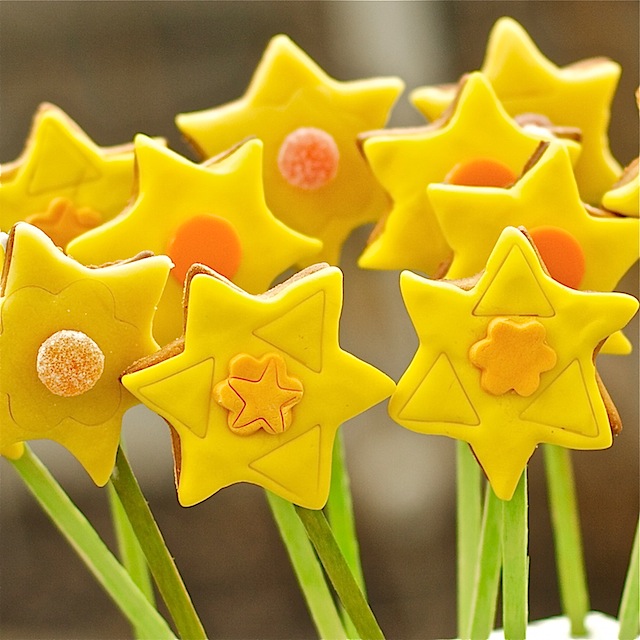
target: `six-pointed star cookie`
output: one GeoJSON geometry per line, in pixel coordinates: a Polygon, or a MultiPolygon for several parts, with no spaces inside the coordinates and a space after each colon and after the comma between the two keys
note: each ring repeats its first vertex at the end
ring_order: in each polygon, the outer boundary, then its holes
{"type": "MultiPolygon", "coordinates": [[[[580,128],[582,136],[582,151],[576,165],[575,170],[582,197],[589,204],[598,205],[604,192],[609,189],[619,174],[620,168],[610,152],[607,133],[610,117],[610,106],[621,71],[619,64],[605,58],[595,58],[581,61],[565,67],[557,67],[541,53],[525,30],[512,18],[504,17],[496,22],[489,37],[485,56],[481,69],[491,83],[508,113],[514,116],[529,113],[544,114],[553,124],[580,128]]],[[[429,119],[438,118],[454,98],[455,85],[420,87],[411,94],[412,103],[429,119]]]]}
{"type": "Polygon", "coordinates": [[[184,339],[133,365],[121,381],[141,401],[164,418],[172,427],[178,498],[183,506],[198,504],[225,486],[242,481],[257,484],[303,507],[321,509],[328,498],[333,443],[338,427],[344,422],[391,395],[395,383],[379,370],[341,349],[337,340],[342,302],[342,272],[336,267],[313,265],[267,293],[254,296],[243,291],[215,273],[196,264],[187,277],[185,297],[186,321],[184,339]]]}
{"type": "Polygon", "coordinates": [[[134,163],[133,144],[114,147],[99,147],[60,109],[50,104],[42,104],[36,113],[29,137],[22,155],[18,160],[0,167],[0,229],[8,230],[17,221],[27,221],[44,230],[58,246],[65,247],[70,239],[114,217],[124,208],[131,195],[134,178],[134,163]],[[60,202],[66,203],[66,207],[61,207],[60,202]]]}
{"type": "Polygon", "coordinates": [[[137,196],[128,210],[116,219],[86,234],[69,245],[69,254],[86,264],[127,258],[143,250],[169,255],[175,265],[159,306],[153,333],[162,345],[180,336],[182,329],[182,295],[184,278],[189,267],[196,262],[206,264],[250,292],[259,293],[265,291],[276,277],[297,261],[317,252],[321,245],[320,241],[306,237],[288,228],[271,214],[264,200],[262,173],[262,143],[256,139],[248,141],[225,156],[203,164],[196,164],[145,136],[139,135],[135,140],[138,181],[137,196]]]}
{"type": "Polygon", "coordinates": [[[405,427],[423,433],[444,435],[468,442],[499,498],[510,499],[522,472],[538,444],[546,442],[576,449],[601,449],[612,445],[612,432],[620,429],[619,419],[595,371],[594,355],[602,340],[625,325],[637,311],[639,301],[623,293],[580,292],[558,283],[547,274],[534,248],[522,231],[509,226],[501,235],[477,283],[426,280],[410,272],[403,272],[401,283],[404,300],[419,338],[419,349],[401,379],[388,407],[392,418],[405,427]]]}
{"type": "Polygon", "coordinates": [[[354,228],[380,218],[388,208],[386,196],[374,178],[358,148],[357,135],[363,131],[384,126],[393,103],[404,87],[399,78],[380,78],[343,82],[332,79],[285,35],[278,35],[271,40],[244,96],[235,102],[205,111],[179,115],[176,120],[181,131],[205,157],[217,154],[248,136],[256,136],[264,140],[264,164],[266,199],[274,214],[295,230],[323,240],[323,252],[313,258],[338,264],[341,244],[354,228]]]}
{"type": "Polygon", "coordinates": [[[120,437],[121,421],[125,411],[138,402],[120,385],[119,376],[132,361],[157,351],[158,347],[151,334],[152,318],[171,265],[167,256],[141,256],[128,262],[96,268],[82,266],[59,250],[43,232],[26,223],[17,223],[10,233],[4,273],[0,289],[0,450],[4,452],[23,440],[50,439],[63,445],[80,461],[96,484],[105,485],[112,470],[120,437]]]}
{"type": "MultiPolygon", "coordinates": [[[[393,200],[393,207],[388,217],[381,221],[372,236],[372,240],[360,258],[359,265],[365,268],[388,269],[408,268],[423,271],[430,275],[438,274],[450,256],[450,250],[437,223],[426,193],[427,184],[447,180],[464,184],[474,183],[504,185],[515,181],[541,140],[542,133],[527,132],[517,125],[502,107],[486,78],[479,72],[465,79],[450,113],[428,126],[416,129],[402,129],[372,132],[365,135],[363,145],[364,153],[376,176],[393,200]]],[[[575,155],[578,150],[578,143],[566,141],[575,155]]]]}
{"type": "MultiPolygon", "coordinates": [[[[549,273],[562,284],[583,290],[612,291],[629,268],[638,260],[640,227],[638,219],[607,215],[592,215],[581,202],[568,154],[559,142],[543,143],[534,163],[510,189],[482,188],[437,184],[430,185],[427,191],[437,219],[448,243],[453,248],[453,259],[446,278],[457,279],[473,276],[483,268],[502,230],[508,226],[525,226],[531,235],[549,273]]],[[[628,353],[631,345],[621,334],[616,334],[617,352],[628,353]]]]}

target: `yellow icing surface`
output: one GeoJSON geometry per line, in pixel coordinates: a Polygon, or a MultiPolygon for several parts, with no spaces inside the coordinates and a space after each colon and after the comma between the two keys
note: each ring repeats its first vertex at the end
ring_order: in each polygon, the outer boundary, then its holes
{"type": "Polygon", "coordinates": [[[128,263],[96,268],[84,267],[61,252],[43,232],[24,222],[13,227],[7,256],[8,266],[0,295],[0,422],[0,449],[5,455],[23,441],[46,438],[62,444],[80,461],[97,485],[105,485],[111,473],[120,436],[121,421],[125,411],[137,402],[121,385],[118,377],[132,361],[154,352],[158,347],[151,334],[152,317],[171,266],[169,259],[163,256],[142,258],[128,263]],[[38,353],[49,338],[60,331],[78,332],[91,339],[105,356],[103,368],[92,387],[78,395],[65,397],[51,391],[40,379],[37,365],[38,353]]]}
{"type": "MultiPolygon", "coordinates": [[[[517,176],[521,174],[527,162],[545,135],[522,130],[505,112],[486,78],[482,74],[474,73],[469,76],[462,86],[452,112],[443,120],[421,129],[382,131],[373,134],[364,141],[364,153],[375,175],[393,200],[393,207],[388,217],[381,222],[375,236],[360,258],[359,265],[364,268],[387,269],[406,268],[423,271],[430,275],[437,274],[442,264],[449,259],[451,252],[427,196],[427,186],[433,183],[440,183],[461,163],[483,158],[499,162],[517,176]]],[[[569,148],[575,156],[578,152],[578,144],[569,142],[569,148]]]]}
{"type": "Polygon", "coordinates": [[[419,349],[399,382],[388,406],[391,417],[398,423],[417,432],[444,435],[468,442],[499,498],[510,499],[523,470],[538,444],[545,442],[576,449],[604,449],[612,444],[611,426],[595,370],[593,354],[601,340],[624,326],[635,314],[639,302],[627,294],[583,292],[565,287],[548,276],[527,236],[511,226],[503,231],[478,282],[467,291],[450,282],[429,280],[409,272],[402,273],[401,284],[404,300],[419,338],[419,349]],[[486,369],[494,377],[505,376],[502,383],[482,381],[486,369]],[[521,355],[532,347],[538,355],[521,355]],[[520,360],[523,369],[519,373],[516,359],[520,360]],[[494,346],[486,353],[487,340],[494,346]]]}
{"type": "Polygon", "coordinates": [[[624,171],[622,180],[605,193],[602,200],[602,205],[608,210],[621,215],[637,218],[639,217],[640,201],[640,176],[638,170],[638,158],[624,171]]]}
{"type": "MultiPolygon", "coordinates": [[[[513,18],[503,17],[496,22],[489,36],[484,60],[480,70],[485,74],[508,113],[514,116],[526,113],[536,113],[546,115],[554,125],[578,127],[582,134],[582,152],[575,166],[576,175],[583,200],[594,205],[599,204],[603,193],[609,189],[620,173],[620,168],[610,152],[607,133],[610,119],[610,106],[621,71],[619,64],[605,58],[594,58],[563,67],[556,66],[541,53],[526,31],[513,18]]],[[[415,90],[411,96],[412,103],[429,119],[438,118],[455,97],[455,86],[427,86],[415,90]]]]}
{"type": "Polygon", "coordinates": [[[342,303],[342,275],[338,267],[326,267],[302,273],[265,295],[250,295],[211,272],[190,274],[187,281],[187,316],[183,351],[177,355],[169,348],[150,365],[123,376],[122,382],[139,400],[168,421],[180,443],[174,447],[179,502],[186,507],[202,501],[224,487],[237,482],[255,483],[301,506],[316,509],[323,508],[329,493],[332,450],[337,429],[345,421],[390,396],[395,384],[385,374],[341,349],[338,340],[338,326],[342,303]],[[248,424],[258,427],[239,432],[233,427],[248,424]]]}
{"type": "Polygon", "coordinates": [[[249,136],[257,136],[264,141],[264,167],[266,198],[270,208],[279,219],[300,232],[321,239],[324,244],[323,251],[316,257],[337,265],[342,243],[353,229],[363,224],[377,220],[386,212],[388,205],[384,192],[374,178],[356,144],[358,133],[384,126],[391,108],[404,86],[399,78],[380,78],[343,82],[332,79],[285,35],[278,35],[271,40],[244,96],[234,102],[204,111],[179,115],[176,120],[178,127],[204,156],[209,157],[219,153],[249,136]],[[305,189],[292,184],[279,172],[278,159],[283,143],[301,127],[317,129],[330,135],[336,143],[340,158],[335,176],[317,189],[305,189]]]}
{"type": "MultiPolygon", "coordinates": [[[[639,259],[640,228],[638,219],[630,218],[593,216],[586,210],[580,198],[568,154],[560,143],[551,142],[536,163],[510,189],[470,187],[432,183],[427,191],[436,218],[447,242],[453,250],[453,258],[446,278],[453,279],[471,277],[482,270],[502,230],[508,226],[523,226],[530,230],[545,226],[553,226],[569,232],[580,245],[585,261],[585,272],[580,286],[581,290],[612,291],[631,266],[639,259]]],[[[624,339],[622,344],[625,354],[630,351],[630,343],[624,339]]]]}
{"type": "Polygon", "coordinates": [[[7,230],[18,221],[28,221],[42,229],[60,246],[64,247],[71,238],[117,215],[126,205],[131,195],[134,177],[134,163],[133,146],[99,147],[61,109],[49,104],[43,104],[35,115],[31,132],[21,157],[13,163],[0,167],[0,229],[7,230]],[[62,197],[70,206],[63,210],[53,202],[62,197]]]}
{"type": "MultiPolygon", "coordinates": [[[[315,254],[321,249],[320,241],[306,237],[287,227],[273,216],[265,203],[262,176],[262,143],[254,138],[216,162],[197,164],[140,134],[135,140],[138,181],[137,196],[127,211],[116,219],[82,236],[69,245],[69,254],[83,263],[98,263],[127,258],[143,250],[172,255],[173,241],[189,222],[203,223],[207,221],[226,225],[227,233],[232,233],[234,244],[239,244],[239,265],[232,275],[233,283],[253,293],[260,293],[266,290],[277,276],[299,260],[315,254]]],[[[180,336],[183,328],[182,295],[183,282],[181,277],[169,279],[159,306],[154,326],[154,335],[162,345],[180,336]]]]}

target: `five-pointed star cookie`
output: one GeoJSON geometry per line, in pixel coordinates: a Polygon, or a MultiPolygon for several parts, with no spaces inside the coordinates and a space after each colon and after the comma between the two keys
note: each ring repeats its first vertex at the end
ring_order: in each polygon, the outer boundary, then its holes
{"type": "Polygon", "coordinates": [[[404,271],[401,282],[404,300],[419,338],[419,349],[401,379],[388,407],[392,418],[405,427],[423,433],[444,435],[468,442],[499,498],[510,499],[522,472],[538,444],[545,442],[576,449],[601,449],[612,445],[612,433],[621,429],[617,414],[595,371],[594,356],[601,341],[632,319],[639,302],[627,294],[576,291],[555,281],[546,272],[535,249],[523,232],[510,226],[503,231],[487,263],[486,269],[475,282],[431,281],[404,271]]]}
{"type": "Polygon", "coordinates": [[[276,277],[297,261],[317,252],[322,244],[317,240],[306,237],[288,228],[271,214],[264,200],[262,173],[262,143],[254,138],[222,157],[203,164],[196,164],[145,136],[139,135],[135,140],[138,182],[137,195],[128,210],[116,219],[82,236],[69,245],[68,253],[83,263],[97,263],[126,258],[144,250],[168,255],[176,265],[161,300],[154,326],[154,334],[162,345],[180,336],[182,328],[182,295],[184,278],[189,267],[196,262],[209,266],[253,293],[264,292],[276,277]]]}
{"type": "MultiPolygon", "coordinates": [[[[582,197],[589,204],[598,205],[604,192],[610,188],[619,174],[620,168],[610,152],[607,133],[610,117],[610,106],[621,71],[619,64],[604,57],[585,60],[563,67],[557,67],[541,53],[525,30],[513,18],[503,17],[496,22],[489,37],[485,56],[481,69],[491,83],[508,113],[514,116],[529,113],[543,114],[555,125],[577,127],[581,130],[582,151],[574,169],[582,197]]],[[[416,88],[411,97],[412,102],[429,119],[438,118],[454,98],[455,85],[416,88]]]]}
{"type": "Polygon", "coordinates": [[[384,126],[392,105],[404,86],[399,78],[381,78],[344,82],[333,80],[285,35],[278,35],[271,40],[244,96],[235,102],[205,111],[179,115],[176,120],[181,131],[205,157],[214,155],[249,136],[257,136],[264,141],[264,166],[266,199],[274,214],[294,229],[324,241],[323,252],[313,258],[338,264],[341,244],[354,228],[380,218],[388,208],[386,196],[372,175],[358,148],[357,136],[360,132],[384,126]]]}
{"type": "Polygon", "coordinates": [[[171,265],[168,257],[141,255],[130,261],[97,268],[87,268],[67,256],[41,231],[26,223],[17,223],[10,233],[5,267],[0,289],[0,451],[4,452],[24,440],[49,439],[62,444],[79,460],[96,484],[105,485],[113,468],[124,412],[138,402],[120,385],[119,376],[133,361],[156,351],[158,347],[151,334],[152,318],[171,265]]]}
{"type": "MultiPolygon", "coordinates": [[[[468,76],[461,85],[458,96],[450,112],[440,120],[422,128],[371,132],[364,137],[363,151],[377,178],[393,199],[393,207],[388,217],[381,221],[372,236],[372,240],[360,258],[359,265],[365,268],[388,269],[408,268],[434,275],[440,273],[450,257],[451,251],[438,224],[427,196],[426,187],[432,183],[447,181],[456,183],[505,186],[515,181],[546,134],[526,131],[515,123],[504,110],[486,78],[479,72],[468,76]]],[[[565,141],[575,156],[579,145],[571,141],[565,141]]]]}
{"type": "Polygon", "coordinates": [[[27,221],[44,230],[58,246],[65,247],[70,239],[114,217],[124,208],[131,195],[134,178],[134,163],[133,144],[114,147],[99,147],[60,109],[50,104],[42,104],[37,112],[22,157],[12,163],[0,166],[0,229],[8,230],[17,221],[27,221]],[[64,211],[54,203],[60,199],[68,205],[64,211]]]}
{"type": "Polygon", "coordinates": [[[342,302],[342,274],[338,268],[315,264],[263,295],[249,295],[214,272],[197,265],[188,274],[185,293],[186,321],[184,339],[137,363],[122,377],[123,384],[142,402],[165,419],[172,427],[177,488],[180,504],[187,506],[201,502],[222,488],[237,482],[255,483],[299,505],[315,509],[322,508],[328,498],[333,443],[340,424],[388,397],[394,389],[393,381],[372,366],[341,349],[337,340],[342,302]]]}

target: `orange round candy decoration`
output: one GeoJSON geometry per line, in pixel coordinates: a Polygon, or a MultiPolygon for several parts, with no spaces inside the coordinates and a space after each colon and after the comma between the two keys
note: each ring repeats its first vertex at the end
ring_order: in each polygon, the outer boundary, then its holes
{"type": "Polygon", "coordinates": [[[93,388],[103,374],[105,357],[97,344],[88,336],[82,332],[70,330],[62,330],[53,334],[42,343],[38,350],[36,362],[37,373],[40,380],[51,393],[63,397],[73,397],[81,395],[93,388]]]}
{"type": "Polygon", "coordinates": [[[478,158],[463,162],[455,165],[447,175],[444,180],[445,183],[461,186],[478,186],[507,188],[511,186],[516,182],[517,178],[516,174],[508,167],[500,162],[489,158],[478,158]]]}
{"type": "Polygon", "coordinates": [[[559,282],[574,289],[578,289],[584,277],[585,271],[585,256],[580,244],[573,235],[563,229],[550,226],[543,226],[531,229],[529,233],[547,269],[552,277],[559,282]]]}
{"type": "Polygon", "coordinates": [[[195,263],[201,263],[230,279],[236,274],[240,265],[242,256],[242,248],[238,234],[232,224],[224,218],[208,214],[204,214],[190,218],[178,228],[167,248],[167,253],[175,265],[172,271],[173,276],[182,284],[190,267],[195,263]]]}
{"type": "Polygon", "coordinates": [[[326,131],[312,127],[303,127],[295,130],[286,137],[280,148],[277,161],[279,170],[284,179],[293,186],[308,190],[315,190],[324,186],[333,180],[337,174],[340,154],[338,147],[333,137],[326,131]]]}

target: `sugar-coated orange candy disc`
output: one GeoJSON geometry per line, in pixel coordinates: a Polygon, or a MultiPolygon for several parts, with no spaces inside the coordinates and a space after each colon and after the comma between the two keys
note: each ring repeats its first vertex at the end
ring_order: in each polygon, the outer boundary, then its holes
{"type": "Polygon", "coordinates": [[[516,182],[517,178],[516,174],[508,167],[499,161],[488,158],[477,158],[456,164],[446,176],[444,182],[455,185],[464,186],[479,186],[508,188],[516,182]]]}
{"type": "Polygon", "coordinates": [[[167,247],[167,253],[175,265],[172,274],[182,284],[189,268],[195,263],[202,263],[231,280],[237,272],[241,263],[242,249],[238,233],[230,222],[221,217],[208,214],[202,214],[189,219],[179,227],[167,247]]]}
{"type": "Polygon", "coordinates": [[[560,283],[575,289],[579,288],[585,273],[585,258],[583,250],[580,244],[573,235],[561,228],[550,226],[543,226],[528,230],[540,255],[551,276],[560,283]]]}

